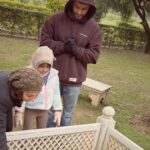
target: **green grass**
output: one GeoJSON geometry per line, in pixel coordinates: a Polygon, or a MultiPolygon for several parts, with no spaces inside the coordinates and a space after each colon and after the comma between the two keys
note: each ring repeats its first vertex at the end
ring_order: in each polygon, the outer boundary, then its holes
{"type": "MultiPolygon", "coordinates": [[[[146,133],[144,129],[147,128],[142,124],[134,124],[133,120],[137,115],[144,114],[150,111],[150,55],[147,55],[141,52],[123,50],[101,49],[101,55],[97,64],[95,65],[89,65],[88,70],[88,77],[108,84],[112,85],[112,89],[110,91],[105,103],[96,107],[92,106],[89,98],[84,95],[80,95],[79,101],[75,112],[74,117],[73,124],[95,123],[97,117],[100,116],[103,108],[108,105],[113,106],[116,112],[114,119],[116,120],[116,129],[132,140],[138,144],[146,150],[150,150],[150,131],[149,127],[146,133]],[[140,129],[137,127],[140,126],[140,129]]],[[[10,70],[27,65],[29,64],[29,60],[32,54],[38,46],[38,42],[29,40],[17,39],[2,37],[0,37],[1,44],[0,45],[0,70],[10,70]]]]}
{"type": "MultiPolygon", "coordinates": [[[[114,107],[116,111],[115,119],[117,122],[116,128],[121,132],[134,141],[143,147],[144,149],[149,150],[150,148],[150,129],[148,133],[143,133],[137,129],[135,127],[131,122],[133,118],[137,115],[146,113],[146,112],[150,111],[150,56],[140,52],[123,50],[114,50],[108,49],[110,50],[103,49],[97,65],[89,65],[88,72],[88,76],[93,79],[112,85],[112,89],[111,89],[105,105],[110,105],[114,107]]],[[[95,112],[95,118],[96,120],[96,116],[100,115],[101,111],[92,111],[95,112]]],[[[97,110],[102,108],[102,105],[98,108],[94,108],[97,110]]],[[[84,110],[81,106],[80,107],[84,110]]]]}
{"type": "Polygon", "coordinates": [[[32,53],[34,52],[38,45],[37,41],[32,41],[28,40],[8,38],[0,37],[1,44],[0,45],[0,69],[8,70],[18,68],[16,67],[21,67],[29,64],[29,61],[31,58],[32,53]]]}

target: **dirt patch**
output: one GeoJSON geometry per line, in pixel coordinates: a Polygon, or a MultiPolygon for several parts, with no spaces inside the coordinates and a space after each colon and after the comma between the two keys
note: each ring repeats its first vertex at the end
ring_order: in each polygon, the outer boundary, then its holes
{"type": "Polygon", "coordinates": [[[78,124],[78,121],[81,121],[83,119],[87,120],[85,119],[89,120],[86,118],[95,118],[95,123],[96,121],[97,116],[96,118],[97,114],[96,116],[95,112],[93,112],[93,111],[86,108],[82,109],[80,108],[76,108],[76,109],[73,116],[73,122],[74,124],[78,124]]]}
{"type": "Polygon", "coordinates": [[[150,111],[147,112],[143,114],[135,115],[135,116],[131,121],[131,122],[135,128],[139,130],[141,132],[145,134],[150,134],[150,111]]]}

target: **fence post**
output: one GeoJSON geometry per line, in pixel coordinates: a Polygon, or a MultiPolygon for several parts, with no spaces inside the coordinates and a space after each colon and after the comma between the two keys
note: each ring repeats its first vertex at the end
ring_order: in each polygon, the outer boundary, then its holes
{"type": "Polygon", "coordinates": [[[98,117],[96,122],[99,123],[103,124],[102,125],[102,129],[101,130],[97,141],[98,141],[97,143],[96,150],[100,150],[102,149],[105,137],[108,126],[110,127],[110,126],[114,128],[115,128],[116,121],[113,119],[114,114],[115,116],[115,111],[113,107],[109,106],[105,106],[107,107],[104,107],[102,111],[102,115],[98,117]]]}

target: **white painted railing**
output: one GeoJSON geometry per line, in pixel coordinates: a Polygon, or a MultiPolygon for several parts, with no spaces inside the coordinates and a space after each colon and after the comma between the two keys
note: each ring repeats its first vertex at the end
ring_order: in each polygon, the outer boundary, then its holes
{"type": "Polygon", "coordinates": [[[19,131],[11,132],[7,133],[7,140],[8,146],[10,150],[143,150],[142,148],[133,142],[116,130],[114,129],[115,125],[115,121],[113,119],[115,112],[113,108],[108,106],[103,109],[103,115],[99,117],[98,116],[97,123],[81,125],[77,125],[65,127],[53,128],[39,129],[23,131],[19,131]]]}

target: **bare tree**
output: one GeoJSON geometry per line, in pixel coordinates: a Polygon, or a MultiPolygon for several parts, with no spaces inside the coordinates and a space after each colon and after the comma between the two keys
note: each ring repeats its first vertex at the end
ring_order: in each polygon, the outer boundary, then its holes
{"type": "Polygon", "coordinates": [[[136,11],[140,18],[141,18],[141,22],[140,22],[144,29],[147,36],[147,41],[145,49],[145,53],[150,53],[150,29],[146,16],[146,9],[149,13],[150,9],[150,7],[149,3],[150,5],[150,0],[132,0],[136,11]]]}
{"type": "MultiPolygon", "coordinates": [[[[106,10],[111,9],[110,8],[116,11],[121,13],[122,18],[127,21],[131,17],[135,10],[136,12],[140,18],[141,20],[141,22],[140,22],[144,29],[145,33],[147,37],[146,45],[145,47],[145,51],[143,52],[148,53],[150,53],[150,27],[147,20],[148,20],[148,14],[150,14],[150,0],[131,0],[133,1],[129,0],[99,0],[95,1],[100,5],[101,5],[101,8],[103,5],[105,6],[107,6],[107,9],[105,7],[105,11],[106,10]],[[106,3],[105,4],[107,5],[104,5],[104,3],[106,3]]],[[[103,12],[105,13],[107,11],[103,12]]],[[[100,16],[102,16],[101,14],[100,16]]]]}

